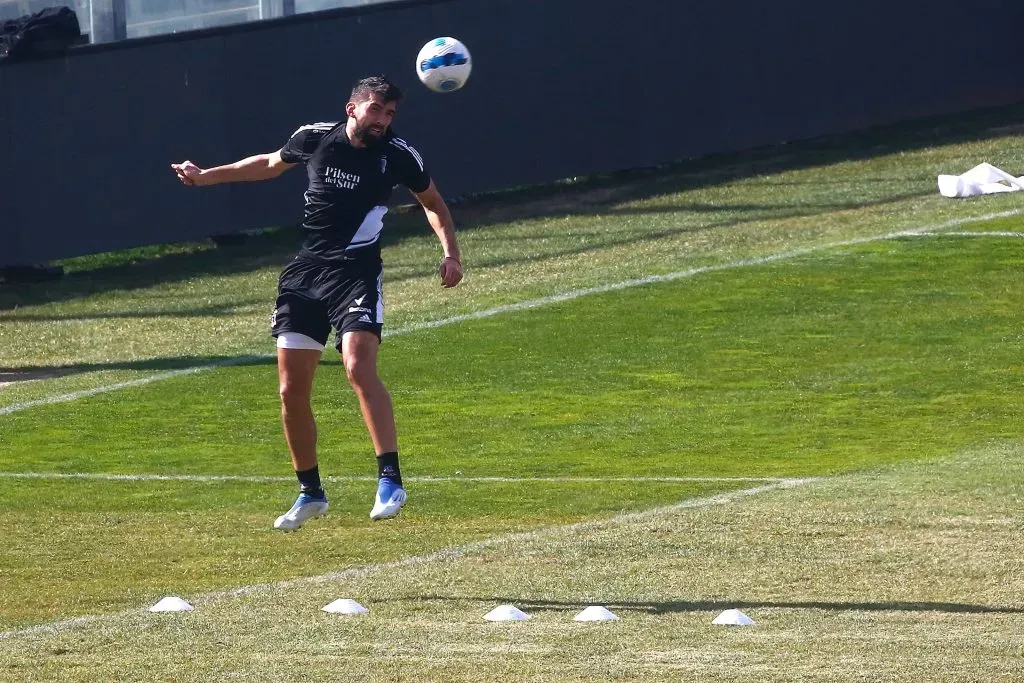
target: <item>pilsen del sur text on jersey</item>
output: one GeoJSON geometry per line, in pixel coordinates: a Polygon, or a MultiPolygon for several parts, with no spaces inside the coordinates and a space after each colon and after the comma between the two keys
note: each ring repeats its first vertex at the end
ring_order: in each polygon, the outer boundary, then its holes
{"type": "Polygon", "coordinates": [[[359,174],[350,173],[334,167],[326,166],[324,172],[324,183],[346,189],[354,189],[358,186],[360,179],[359,174]]]}

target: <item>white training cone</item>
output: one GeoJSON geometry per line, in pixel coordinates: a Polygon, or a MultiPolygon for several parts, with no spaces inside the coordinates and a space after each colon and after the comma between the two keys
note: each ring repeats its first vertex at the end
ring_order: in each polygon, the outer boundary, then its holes
{"type": "Polygon", "coordinates": [[[589,606],[574,617],[574,621],[586,622],[597,621],[616,621],[620,618],[602,606],[589,606]]]}
{"type": "Polygon", "coordinates": [[[193,606],[179,597],[173,596],[169,596],[163,598],[154,605],[148,609],[151,612],[170,612],[193,611],[193,606]]]}
{"type": "Polygon", "coordinates": [[[356,601],[351,599],[338,599],[321,608],[323,612],[346,615],[366,614],[369,610],[356,601]]]}
{"type": "Polygon", "coordinates": [[[530,616],[511,605],[501,605],[488,612],[483,618],[489,621],[520,621],[530,619],[530,616]]]}
{"type": "Polygon", "coordinates": [[[724,611],[715,618],[712,623],[716,625],[730,625],[743,626],[754,625],[755,622],[748,616],[738,609],[730,609],[724,611]]]}

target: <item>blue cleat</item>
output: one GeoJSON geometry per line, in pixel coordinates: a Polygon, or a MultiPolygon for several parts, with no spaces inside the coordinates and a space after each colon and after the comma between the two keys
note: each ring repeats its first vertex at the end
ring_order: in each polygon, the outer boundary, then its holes
{"type": "Polygon", "coordinates": [[[389,519],[397,516],[401,508],[405,503],[407,495],[404,489],[392,480],[383,476],[379,481],[375,501],[369,517],[373,520],[389,519]]]}
{"type": "Polygon", "coordinates": [[[315,497],[302,491],[289,511],[277,518],[273,528],[285,531],[296,531],[308,520],[317,518],[326,514],[328,509],[328,501],[325,495],[320,497],[315,497]]]}

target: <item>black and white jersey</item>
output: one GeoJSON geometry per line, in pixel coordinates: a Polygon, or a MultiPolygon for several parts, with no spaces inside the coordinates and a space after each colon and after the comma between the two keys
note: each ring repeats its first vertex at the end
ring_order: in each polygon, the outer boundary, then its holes
{"type": "Polygon", "coordinates": [[[378,143],[362,148],[352,146],[345,131],[346,121],[303,125],[293,133],[280,152],[282,160],[288,163],[302,163],[306,165],[309,184],[305,194],[304,237],[301,255],[316,261],[347,262],[366,259],[379,260],[380,239],[387,203],[395,186],[402,185],[414,192],[422,192],[429,187],[431,179],[421,156],[413,147],[390,131],[378,143]]]}

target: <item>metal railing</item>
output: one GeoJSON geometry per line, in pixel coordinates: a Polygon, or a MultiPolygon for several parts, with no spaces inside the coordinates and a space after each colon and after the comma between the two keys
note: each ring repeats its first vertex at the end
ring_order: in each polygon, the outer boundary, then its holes
{"type": "Polygon", "coordinates": [[[88,34],[90,42],[97,43],[110,42],[134,37],[158,35],[255,21],[341,7],[368,5],[394,0],[0,0],[0,20],[11,19],[36,12],[47,7],[66,6],[75,10],[83,33],[88,34]]]}

